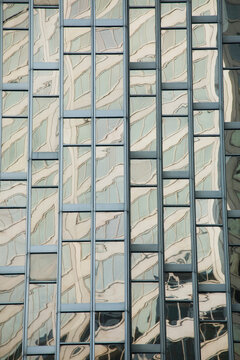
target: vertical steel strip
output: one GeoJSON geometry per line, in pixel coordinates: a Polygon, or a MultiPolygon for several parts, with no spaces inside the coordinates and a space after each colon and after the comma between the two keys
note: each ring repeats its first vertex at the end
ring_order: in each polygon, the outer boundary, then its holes
{"type": "Polygon", "coordinates": [[[187,0],[186,7],[187,5],[187,14],[186,12],[187,20],[187,59],[188,81],[188,130],[189,152],[189,172],[190,176],[189,180],[190,192],[190,224],[191,241],[192,259],[192,277],[193,299],[194,327],[194,341],[195,359],[201,359],[200,351],[199,322],[199,312],[198,289],[198,278],[197,255],[196,221],[195,204],[195,178],[194,155],[194,133],[193,110],[193,94],[192,83],[193,79],[192,68],[192,4],[191,0],[187,0]]]}
{"type": "Polygon", "coordinates": [[[0,172],[2,172],[2,166],[1,168],[2,160],[2,90],[3,78],[2,74],[3,66],[3,0],[0,0],[0,25],[1,23],[0,30],[0,59],[1,57],[0,66],[0,87],[1,85],[0,90],[1,95],[0,98],[0,145],[1,143],[0,150],[0,172]]]}

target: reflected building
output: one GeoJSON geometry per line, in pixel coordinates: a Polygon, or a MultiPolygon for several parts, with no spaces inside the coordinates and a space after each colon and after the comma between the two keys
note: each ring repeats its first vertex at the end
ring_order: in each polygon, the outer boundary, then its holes
{"type": "Polygon", "coordinates": [[[240,3],[236,0],[1,0],[0,21],[1,86],[0,109],[1,113],[0,200],[0,360],[176,360],[240,360],[240,142],[240,3]]]}

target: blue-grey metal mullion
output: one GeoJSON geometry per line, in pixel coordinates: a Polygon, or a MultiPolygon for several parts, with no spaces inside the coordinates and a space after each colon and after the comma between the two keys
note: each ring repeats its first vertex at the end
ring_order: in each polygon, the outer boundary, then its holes
{"type": "Polygon", "coordinates": [[[33,0],[29,0],[29,70],[28,77],[29,75],[28,112],[28,161],[27,184],[27,198],[26,231],[26,247],[25,270],[25,278],[24,301],[24,308],[23,331],[23,360],[27,359],[28,333],[28,314],[29,292],[30,265],[30,257],[31,235],[31,187],[32,183],[31,179],[32,165],[32,119],[33,111],[32,106],[33,84],[33,0]]]}
{"type": "Polygon", "coordinates": [[[197,360],[201,359],[200,350],[199,318],[198,284],[197,250],[196,225],[195,198],[195,179],[194,156],[194,132],[193,109],[193,90],[192,83],[193,83],[192,64],[192,4],[191,0],[187,0],[187,59],[188,81],[188,114],[189,120],[188,125],[189,157],[189,179],[190,201],[190,227],[191,241],[192,263],[192,279],[193,301],[194,334],[194,347],[195,359],[197,360]]]}
{"type": "Polygon", "coordinates": [[[161,5],[159,1],[156,1],[155,15],[156,49],[156,125],[157,139],[156,143],[157,149],[157,186],[158,222],[158,252],[159,292],[159,303],[160,325],[160,347],[161,359],[164,360],[166,359],[166,332],[165,309],[165,296],[164,273],[164,233],[163,194],[163,182],[162,149],[162,94],[161,89],[162,85],[161,66],[161,5]]]}
{"type": "Polygon", "coordinates": [[[1,57],[0,66],[0,82],[1,86],[0,91],[0,145],[1,143],[0,150],[0,173],[2,170],[1,166],[2,162],[2,89],[3,79],[2,75],[3,65],[3,5],[2,0],[0,2],[0,43],[0,59],[1,57]]]}
{"type": "Polygon", "coordinates": [[[219,89],[219,110],[220,144],[221,178],[222,202],[222,211],[223,233],[224,252],[225,254],[224,258],[225,276],[226,298],[226,302],[228,334],[228,343],[229,359],[234,359],[233,340],[232,318],[231,297],[230,270],[229,266],[228,231],[227,208],[226,174],[225,161],[225,150],[224,127],[224,106],[223,83],[223,67],[222,34],[223,30],[222,21],[222,0],[218,0],[217,4],[218,6],[218,35],[217,39],[218,43],[218,47],[219,89]]]}

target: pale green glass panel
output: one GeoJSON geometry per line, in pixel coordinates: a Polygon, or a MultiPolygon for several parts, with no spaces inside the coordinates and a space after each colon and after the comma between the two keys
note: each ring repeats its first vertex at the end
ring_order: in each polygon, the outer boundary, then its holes
{"type": "Polygon", "coordinates": [[[195,16],[204,16],[213,15],[217,15],[217,0],[192,0],[192,15],[195,16]]]}
{"type": "Polygon", "coordinates": [[[33,30],[34,35],[33,54],[34,62],[55,62],[59,60],[59,9],[43,8],[35,8],[33,14],[34,32],[33,30]]]}
{"type": "Polygon", "coordinates": [[[162,113],[165,115],[176,115],[180,114],[183,115],[187,115],[188,111],[188,102],[187,93],[186,91],[174,90],[170,90],[168,91],[162,91],[162,113]]]}
{"type": "Polygon", "coordinates": [[[91,119],[86,118],[80,119],[67,119],[65,118],[63,122],[64,130],[63,128],[64,144],[91,144],[91,119]]]}
{"type": "Polygon", "coordinates": [[[95,257],[95,298],[97,303],[115,303],[124,302],[124,242],[107,242],[99,242],[96,244],[95,257]]]}
{"type": "Polygon", "coordinates": [[[204,224],[213,225],[222,224],[222,201],[219,199],[196,199],[196,223],[199,224],[204,224]]]}
{"type": "MultiPolygon", "coordinates": [[[[240,17],[240,4],[238,0],[223,0],[223,12],[222,10],[223,16],[223,34],[226,35],[239,35],[240,17]]],[[[239,351],[238,356],[240,356],[240,351],[238,350],[239,351]]]]}
{"type": "Polygon", "coordinates": [[[95,127],[96,143],[99,144],[105,145],[106,144],[123,144],[124,140],[124,120],[120,118],[97,118],[95,121],[95,127]]]}
{"type": "Polygon", "coordinates": [[[142,281],[154,280],[158,278],[158,253],[131,253],[131,279],[134,280],[144,280],[142,281]]]}
{"type": "Polygon", "coordinates": [[[194,145],[195,167],[195,189],[205,191],[220,190],[221,186],[221,175],[220,152],[220,141],[219,137],[194,137],[194,145]]]}
{"type": "Polygon", "coordinates": [[[36,69],[33,73],[33,94],[36,95],[58,95],[59,93],[59,72],[57,71],[42,71],[44,70],[36,71],[36,69]]]}
{"type": "Polygon", "coordinates": [[[100,110],[118,110],[123,109],[123,55],[96,55],[96,108],[100,110]]]}
{"type": "Polygon", "coordinates": [[[32,188],[32,198],[31,221],[31,245],[43,245],[56,244],[58,237],[58,189],[54,188],[32,188]]]}
{"type": "Polygon", "coordinates": [[[226,294],[224,293],[219,293],[213,292],[215,293],[200,293],[199,296],[199,315],[201,320],[227,320],[226,301],[226,294]]]}
{"type": "Polygon", "coordinates": [[[196,24],[192,25],[192,46],[195,47],[201,48],[208,47],[217,47],[217,24],[196,24]]]}
{"type": "Polygon", "coordinates": [[[165,296],[166,300],[192,300],[193,296],[192,283],[192,274],[191,272],[187,273],[188,272],[184,273],[170,272],[172,273],[165,273],[165,296]]]}
{"type": "Polygon", "coordinates": [[[89,27],[75,27],[69,28],[71,27],[68,27],[64,28],[64,51],[67,52],[81,53],[82,52],[91,52],[91,28],[89,27]]]}
{"type": "MultiPolygon", "coordinates": [[[[47,355],[34,355],[36,356],[32,355],[34,356],[27,356],[27,360],[45,360],[45,356],[47,355]]],[[[47,356],[48,360],[55,360],[55,355],[48,354],[47,356]]]]}
{"type": "Polygon", "coordinates": [[[1,266],[25,266],[26,241],[26,209],[0,209],[0,260],[1,266]]]}
{"type": "Polygon", "coordinates": [[[177,2],[172,4],[170,3],[162,3],[161,6],[161,26],[164,27],[186,26],[186,4],[182,3],[177,3],[177,2]]]}
{"type": "Polygon", "coordinates": [[[104,53],[109,52],[123,52],[123,28],[121,27],[97,27],[95,37],[96,35],[96,52],[104,53]]]}
{"type": "Polygon", "coordinates": [[[240,343],[235,343],[233,344],[234,348],[234,352],[235,360],[239,360],[240,358],[240,343]]]}
{"type": "Polygon", "coordinates": [[[227,326],[227,322],[223,323],[213,322],[201,322],[199,327],[200,335],[200,340],[201,360],[219,359],[230,359],[229,355],[228,334],[227,326]]]}
{"type": "Polygon", "coordinates": [[[55,343],[55,330],[56,296],[56,284],[30,284],[29,289],[28,319],[28,346],[40,346],[47,345],[53,346],[55,343]]]}
{"type": "Polygon", "coordinates": [[[62,252],[62,289],[61,287],[62,295],[62,303],[90,303],[90,290],[91,256],[91,246],[89,242],[70,242],[66,243],[63,243],[62,252]]]}
{"type": "Polygon", "coordinates": [[[223,65],[224,67],[228,67],[239,68],[240,66],[240,44],[224,44],[223,47],[223,65]]]}
{"type": "Polygon", "coordinates": [[[90,204],[91,198],[91,147],[65,147],[63,153],[63,199],[64,203],[79,204],[90,204]]]}
{"type": "Polygon", "coordinates": [[[96,199],[97,203],[122,203],[124,200],[124,154],[123,147],[113,147],[115,146],[107,147],[100,146],[96,148],[96,199]]]}
{"type": "Polygon", "coordinates": [[[228,240],[230,245],[239,245],[240,243],[240,218],[228,218],[228,240]]]}
{"type": "Polygon", "coordinates": [[[90,18],[91,13],[90,8],[91,0],[81,0],[83,1],[75,0],[65,0],[64,3],[64,18],[69,19],[75,19],[90,18]]]}
{"type": "Polygon", "coordinates": [[[23,327],[23,321],[24,305],[1,305],[0,308],[0,351],[1,359],[5,360],[11,359],[22,360],[22,349],[23,327]]]}
{"type": "Polygon", "coordinates": [[[95,0],[96,18],[119,19],[123,17],[123,0],[95,0]]]}
{"type": "Polygon", "coordinates": [[[197,227],[196,234],[197,232],[197,250],[198,272],[198,279],[199,283],[211,284],[212,283],[225,283],[224,266],[224,256],[223,233],[221,227],[209,227],[197,227]]]}
{"type": "Polygon", "coordinates": [[[130,9],[129,12],[130,21],[129,25],[130,45],[130,62],[142,62],[155,61],[156,44],[155,43],[155,9],[130,9]]]}
{"type": "Polygon", "coordinates": [[[58,161],[54,160],[32,160],[32,186],[58,186],[59,178],[58,170],[59,168],[58,161]]]}
{"type": "Polygon", "coordinates": [[[56,281],[57,271],[57,254],[50,254],[44,253],[46,254],[31,254],[30,257],[30,281],[56,281]]]}
{"type": "MultiPolygon", "coordinates": [[[[60,332],[61,342],[68,343],[81,342],[90,342],[90,313],[62,313],[61,316],[61,328],[60,332]]],[[[80,351],[76,351],[76,354],[78,354],[77,359],[83,359],[83,357],[79,357],[79,352],[81,353],[80,351]]],[[[72,357],[67,357],[68,360],[72,357]]]]}
{"type": "Polygon", "coordinates": [[[0,275],[0,303],[9,303],[24,302],[24,275],[0,275]]]}
{"type": "Polygon", "coordinates": [[[130,161],[131,184],[138,185],[153,185],[157,184],[156,161],[157,160],[147,160],[149,159],[141,160],[135,160],[135,159],[130,161]]]}
{"type": "Polygon", "coordinates": [[[147,283],[141,282],[143,283],[132,283],[132,310],[131,314],[132,318],[132,344],[159,344],[160,340],[159,308],[159,287],[158,282],[154,283],[149,282],[147,283]]]}
{"type": "Polygon", "coordinates": [[[152,151],[156,150],[156,101],[155,97],[147,98],[132,97],[130,100],[130,147],[131,151],[152,151]]]}
{"type": "Polygon", "coordinates": [[[236,155],[240,154],[240,130],[225,130],[225,152],[227,155],[236,154],[236,155]]]}
{"type": "Polygon", "coordinates": [[[163,117],[162,120],[162,155],[163,171],[171,171],[188,170],[189,163],[188,146],[188,117],[173,117],[171,118],[167,117],[163,117]]]}
{"type": "Polygon", "coordinates": [[[59,4],[59,0],[32,0],[34,1],[34,5],[39,5],[39,6],[44,5],[48,5],[52,6],[50,5],[55,6],[53,5],[57,6],[59,4]]]}
{"type": "Polygon", "coordinates": [[[90,357],[90,346],[88,345],[68,345],[66,346],[61,346],[60,349],[60,360],[67,360],[65,359],[74,360],[88,360],[90,357]]]}
{"type": "Polygon", "coordinates": [[[219,134],[220,130],[219,129],[219,111],[217,110],[199,110],[193,112],[194,116],[194,133],[197,134],[207,134],[219,134]]]}
{"type": "Polygon", "coordinates": [[[71,110],[90,109],[91,105],[91,56],[87,55],[65,55],[64,58],[64,110],[71,110]]]}
{"type": "Polygon", "coordinates": [[[95,228],[96,236],[96,240],[123,240],[124,238],[124,213],[122,212],[97,212],[96,215],[96,223],[95,228]]]}
{"type": "MultiPolygon", "coordinates": [[[[119,312],[113,311],[105,312],[101,311],[95,313],[95,341],[99,343],[102,342],[124,342],[125,336],[125,316],[124,312],[119,312]]],[[[119,357],[115,356],[115,359],[123,359],[122,355],[119,357]]],[[[122,343],[122,349],[124,354],[124,346],[122,343]]],[[[111,350],[111,345],[109,347],[111,350]]],[[[99,360],[102,358],[101,356],[99,360]]]]}
{"type": "Polygon", "coordinates": [[[218,91],[219,87],[218,70],[218,50],[194,50],[193,53],[193,102],[218,102],[219,98],[218,91]]]}
{"type": "MultiPolygon", "coordinates": [[[[2,51],[2,79],[3,83],[28,83],[28,52],[29,44],[28,31],[11,30],[7,30],[3,31],[2,46],[3,46],[2,51]]],[[[3,4],[6,5],[13,5],[11,4],[3,4]]]]}
{"type": "Polygon", "coordinates": [[[240,70],[224,70],[223,72],[224,90],[224,121],[226,122],[230,122],[239,121],[240,117],[240,70]]]}
{"type": "Polygon", "coordinates": [[[2,91],[2,115],[5,116],[28,116],[28,92],[26,91],[2,91]]]}
{"type": "Polygon", "coordinates": [[[1,168],[2,172],[27,172],[28,148],[28,118],[2,118],[2,143],[1,150],[2,148],[1,161],[1,168]]]}
{"type": "Polygon", "coordinates": [[[59,98],[55,98],[33,97],[33,126],[32,147],[33,151],[46,152],[53,152],[58,150],[59,140],[58,136],[59,118],[59,98]]]}
{"type": "Polygon", "coordinates": [[[100,345],[96,344],[95,347],[95,360],[99,360],[107,358],[106,357],[114,359],[124,360],[125,352],[125,348],[124,344],[104,344],[100,345]]]}
{"type": "Polygon", "coordinates": [[[157,189],[149,187],[147,188],[140,188],[132,188],[131,191],[131,242],[138,244],[155,244],[158,242],[157,237],[157,219],[158,215],[157,210],[157,189]]]}
{"type": "Polygon", "coordinates": [[[27,28],[28,26],[28,15],[29,17],[28,8],[28,4],[8,3],[2,4],[3,8],[3,27],[12,28],[27,28]]]}
{"type": "Polygon", "coordinates": [[[131,70],[130,73],[130,93],[133,95],[154,95],[156,92],[156,71],[154,70],[131,70]]]}
{"type": "Polygon", "coordinates": [[[26,195],[27,190],[26,183],[25,181],[0,181],[0,206],[9,207],[13,206],[24,207],[26,206],[27,198],[27,193],[26,195]]]}
{"type": "Polygon", "coordinates": [[[227,199],[227,209],[230,210],[240,210],[240,175],[239,171],[240,167],[240,156],[227,156],[226,159],[226,177],[227,199]]]}
{"type": "Polygon", "coordinates": [[[176,179],[172,179],[170,180],[163,180],[163,192],[164,204],[171,205],[185,205],[189,204],[189,180],[176,179]]]}
{"type": "Polygon", "coordinates": [[[186,207],[183,208],[179,207],[171,207],[167,208],[164,208],[164,239],[165,253],[164,255],[165,259],[165,263],[190,264],[192,260],[191,257],[191,247],[190,224],[190,209],[186,207]]]}
{"type": "Polygon", "coordinates": [[[81,239],[90,240],[91,238],[91,217],[90,213],[83,213],[78,212],[74,213],[63,213],[62,223],[63,227],[62,233],[63,239],[64,240],[83,240],[81,239]]]}
{"type": "Polygon", "coordinates": [[[132,6],[155,6],[155,0],[129,0],[129,5],[132,6]]]}

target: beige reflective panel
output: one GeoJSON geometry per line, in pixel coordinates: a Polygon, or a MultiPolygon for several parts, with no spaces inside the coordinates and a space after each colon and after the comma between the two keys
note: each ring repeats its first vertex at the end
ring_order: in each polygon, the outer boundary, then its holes
{"type": "Polygon", "coordinates": [[[27,360],[45,360],[45,356],[49,357],[48,358],[48,360],[55,360],[55,355],[51,354],[47,354],[49,355],[39,355],[27,356],[27,360]]]}
{"type": "Polygon", "coordinates": [[[64,127],[63,132],[64,140],[64,144],[75,144],[80,145],[85,144],[83,145],[91,144],[91,119],[84,118],[82,119],[66,119],[65,117],[63,124],[64,127]]]}
{"type": "Polygon", "coordinates": [[[90,203],[91,199],[91,147],[65,147],[63,153],[63,199],[64,203],[71,203],[86,204],[90,203]]]}
{"type": "Polygon", "coordinates": [[[23,302],[24,300],[24,275],[0,275],[0,303],[10,303],[23,302]]]}
{"type": "Polygon", "coordinates": [[[2,115],[5,116],[28,116],[28,92],[26,91],[2,91],[2,115]]]}
{"type": "Polygon", "coordinates": [[[163,171],[171,171],[188,170],[189,163],[188,146],[188,117],[163,117],[162,120],[162,155],[163,171]]]}
{"type": "Polygon", "coordinates": [[[197,250],[198,272],[198,279],[199,283],[209,284],[220,283],[225,283],[224,266],[224,256],[223,235],[221,227],[197,227],[196,234],[197,232],[197,250]]]}
{"type": "Polygon", "coordinates": [[[56,186],[58,185],[59,177],[58,170],[59,166],[58,165],[58,161],[54,160],[32,160],[32,186],[56,186]]]}
{"type": "Polygon", "coordinates": [[[12,3],[6,3],[4,4],[3,5],[3,27],[12,28],[27,28],[28,26],[28,15],[29,17],[28,10],[28,4],[12,3]]]}
{"type": "Polygon", "coordinates": [[[0,260],[1,266],[25,266],[26,241],[26,209],[0,209],[0,260]]]}
{"type": "Polygon", "coordinates": [[[206,360],[211,359],[218,356],[220,359],[228,358],[228,338],[227,323],[200,323],[200,338],[201,356],[201,360],[206,360]]]}
{"type": "Polygon", "coordinates": [[[132,283],[131,287],[132,293],[132,313],[131,311],[132,319],[132,344],[159,344],[160,340],[159,308],[159,286],[158,282],[154,283],[148,282],[149,283],[139,282],[137,283],[132,283]]]}
{"type": "Polygon", "coordinates": [[[23,326],[23,317],[24,305],[0,305],[0,351],[1,359],[11,359],[22,360],[22,348],[23,326]]]}
{"type": "Polygon", "coordinates": [[[96,18],[102,18],[115,19],[119,19],[123,17],[123,0],[95,0],[96,14],[96,18]]]}
{"type": "Polygon", "coordinates": [[[123,147],[113,147],[115,146],[107,147],[100,146],[96,148],[96,199],[97,203],[120,203],[124,202],[124,167],[123,160],[124,155],[123,151],[123,147]]]}
{"type": "Polygon", "coordinates": [[[239,297],[240,285],[240,247],[238,246],[231,246],[233,247],[229,247],[229,258],[230,272],[231,292],[232,302],[233,304],[238,303],[240,303],[239,297]]]}
{"type": "Polygon", "coordinates": [[[97,27],[96,30],[96,52],[104,53],[107,52],[123,52],[123,28],[121,27],[97,27]]]}
{"type": "Polygon", "coordinates": [[[30,284],[29,289],[28,319],[28,346],[48,345],[53,346],[55,343],[56,302],[56,284],[30,284]]]}
{"type": "Polygon", "coordinates": [[[198,48],[213,47],[217,47],[217,24],[195,24],[193,25],[192,26],[192,46],[198,48]]]}
{"type": "Polygon", "coordinates": [[[130,147],[131,151],[152,151],[156,150],[156,99],[153,97],[140,98],[138,97],[135,98],[133,96],[130,100],[130,147]]]}
{"type": "Polygon", "coordinates": [[[201,320],[227,320],[226,311],[226,294],[224,293],[218,293],[214,292],[216,293],[200,293],[199,296],[199,315],[201,320]]]}
{"type": "Polygon", "coordinates": [[[64,58],[64,110],[71,110],[90,109],[91,103],[91,56],[87,55],[65,55],[64,58]]]}
{"type": "MultiPolygon", "coordinates": [[[[238,0],[223,0],[223,31],[224,35],[239,35],[240,17],[240,4],[238,0]]],[[[240,356],[240,354],[237,355],[240,356]]]]}
{"type": "Polygon", "coordinates": [[[196,199],[196,223],[199,224],[204,224],[213,225],[222,224],[222,203],[221,199],[196,199]]]}
{"type": "Polygon", "coordinates": [[[62,303],[90,303],[90,283],[91,261],[91,254],[90,256],[91,247],[90,243],[86,242],[70,242],[68,243],[64,243],[62,247],[62,298],[62,303]]]}
{"type": "Polygon", "coordinates": [[[155,6],[155,0],[129,0],[129,5],[132,6],[147,6],[147,5],[151,6],[155,6]]]}
{"type": "Polygon", "coordinates": [[[30,281],[52,281],[56,280],[57,270],[57,254],[52,254],[42,253],[40,254],[31,254],[30,257],[30,281]]]}
{"type": "Polygon", "coordinates": [[[81,0],[83,1],[75,0],[65,0],[64,3],[64,18],[69,19],[75,19],[90,18],[90,14],[91,14],[90,8],[91,0],[81,0]]]}
{"type": "Polygon", "coordinates": [[[133,95],[152,95],[156,94],[156,71],[154,70],[131,70],[130,73],[130,94],[133,95]]]}
{"type": "Polygon", "coordinates": [[[227,206],[228,210],[240,210],[240,186],[239,175],[240,161],[240,157],[238,156],[227,156],[226,159],[226,172],[227,194],[227,206]]]}
{"type": "Polygon", "coordinates": [[[187,45],[186,30],[182,30],[178,29],[176,30],[169,29],[161,31],[161,50],[162,72],[162,82],[187,82],[187,45]]]}
{"type": "Polygon", "coordinates": [[[34,35],[33,54],[34,62],[55,62],[59,60],[59,10],[50,8],[46,9],[34,8],[34,16],[33,20],[34,24],[34,35]]]}
{"type": "Polygon", "coordinates": [[[158,253],[131,253],[131,279],[134,280],[141,280],[145,281],[152,280],[152,281],[158,278],[158,253]]]}
{"type": "Polygon", "coordinates": [[[75,213],[63,213],[62,223],[63,225],[63,230],[62,237],[63,235],[63,240],[82,240],[80,239],[90,240],[91,238],[91,217],[90,213],[83,213],[77,212],[75,213]]]}
{"type": "Polygon", "coordinates": [[[95,119],[95,129],[96,143],[99,144],[123,144],[124,140],[124,120],[120,118],[105,118],[107,119],[102,118],[99,118],[95,119]]]}
{"type": "Polygon", "coordinates": [[[194,137],[194,145],[195,167],[195,189],[205,191],[220,190],[221,186],[220,182],[221,180],[220,150],[220,137],[194,137]]]}
{"type": "Polygon", "coordinates": [[[227,155],[236,154],[236,155],[240,154],[240,130],[225,130],[225,152],[227,155]]]}
{"type": "Polygon", "coordinates": [[[47,152],[56,151],[58,150],[59,140],[58,141],[59,111],[59,98],[35,97],[33,100],[33,130],[32,143],[33,151],[47,152]]]}
{"type": "Polygon", "coordinates": [[[112,358],[113,359],[124,360],[125,356],[125,349],[124,344],[109,344],[104,345],[95,345],[95,360],[100,360],[104,358],[110,359],[112,358]]]}
{"type": "Polygon", "coordinates": [[[219,84],[217,67],[218,65],[218,50],[194,50],[193,53],[193,102],[219,102],[218,92],[219,84]]]}
{"type": "Polygon", "coordinates": [[[96,55],[96,108],[99,110],[118,110],[123,109],[123,55],[96,55]]]}
{"type": "Polygon", "coordinates": [[[157,237],[157,189],[149,187],[147,188],[132,188],[131,191],[131,242],[137,244],[156,244],[158,240],[157,237]]]}
{"type": "Polygon", "coordinates": [[[60,349],[60,360],[67,360],[65,359],[74,360],[88,360],[90,357],[90,346],[88,345],[68,345],[66,346],[61,346],[60,349]]]}
{"type": "Polygon", "coordinates": [[[95,227],[96,239],[99,240],[117,240],[124,239],[124,213],[122,212],[97,212],[96,215],[96,223],[95,227]]]}
{"type": "Polygon", "coordinates": [[[157,184],[156,164],[156,160],[147,160],[149,159],[141,160],[135,160],[135,159],[130,161],[130,165],[131,183],[133,185],[153,185],[157,184]]]}
{"type": "Polygon", "coordinates": [[[193,295],[192,292],[192,274],[191,272],[189,273],[165,273],[165,294],[166,300],[192,300],[193,295]]]}
{"type": "Polygon", "coordinates": [[[236,312],[234,312],[232,313],[233,329],[233,337],[234,341],[239,341],[240,339],[240,313],[236,312]]]}
{"type": "Polygon", "coordinates": [[[45,71],[41,70],[39,71],[35,70],[33,73],[33,94],[36,95],[58,95],[59,93],[59,72],[57,71],[45,71]]]}
{"type": "Polygon", "coordinates": [[[71,27],[68,27],[64,28],[64,51],[67,52],[76,53],[87,52],[91,52],[91,28],[89,27],[75,27],[69,28],[71,27]]]}
{"type": "Polygon", "coordinates": [[[195,16],[199,16],[217,15],[217,0],[192,0],[192,15],[195,16]]]}
{"type": "MultiPolygon", "coordinates": [[[[96,268],[95,280],[96,302],[99,303],[115,303],[124,302],[124,242],[99,242],[96,244],[95,261],[95,270],[96,268]]],[[[98,341],[107,341],[101,338],[101,334],[98,341]]]]}
{"type": "Polygon", "coordinates": [[[22,181],[0,181],[0,206],[4,206],[9,207],[13,206],[24,207],[26,206],[27,199],[25,198],[27,197],[26,192],[27,191],[26,186],[26,182],[22,181]]]}
{"type": "Polygon", "coordinates": [[[186,91],[174,90],[170,90],[166,91],[162,91],[162,111],[163,115],[187,115],[188,111],[188,102],[187,93],[186,91]]]}
{"type": "Polygon", "coordinates": [[[230,122],[239,121],[240,115],[240,80],[239,82],[240,76],[240,70],[224,70],[223,72],[224,88],[224,121],[226,122],[230,122]]]}
{"type": "Polygon", "coordinates": [[[189,204],[189,180],[173,179],[169,180],[163,180],[163,190],[164,204],[171,205],[185,205],[189,204]]]}
{"type": "Polygon", "coordinates": [[[220,130],[219,129],[219,111],[217,110],[199,110],[193,112],[194,116],[194,133],[197,134],[207,134],[219,134],[220,130]]]}
{"type": "Polygon", "coordinates": [[[165,255],[165,263],[191,264],[191,248],[190,225],[190,209],[185,207],[184,208],[178,207],[172,207],[168,208],[164,208],[164,233],[165,255]]]}
{"type": "Polygon", "coordinates": [[[32,198],[31,221],[31,245],[48,245],[57,243],[58,235],[58,189],[38,188],[32,188],[32,198]]]}
{"type": "Polygon", "coordinates": [[[240,218],[228,218],[228,240],[230,245],[239,245],[240,243],[240,218]]]}
{"type": "MultiPolygon", "coordinates": [[[[90,313],[62,313],[61,316],[61,328],[60,332],[61,342],[67,343],[76,342],[89,342],[90,340],[90,313]]],[[[78,359],[82,358],[78,356],[77,359],[78,359]]]]}
{"type": "MultiPolygon", "coordinates": [[[[2,59],[3,63],[2,74],[3,78],[2,79],[3,83],[28,83],[28,52],[29,44],[28,31],[12,30],[7,30],[3,32],[2,39],[3,43],[2,54],[2,59]]],[[[13,4],[4,4],[8,6],[13,4]]],[[[16,6],[21,4],[15,4],[16,6]]]]}
{"type": "Polygon", "coordinates": [[[178,2],[171,4],[172,3],[161,4],[161,27],[169,27],[182,26],[186,26],[186,4],[182,3],[177,3],[178,2]]]}
{"type": "Polygon", "coordinates": [[[129,26],[130,44],[130,62],[142,62],[155,61],[156,44],[155,43],[155,9],[130,9],[129,12],[130,22],[129,26]]]}
{"type": "MultiPolygon", "coordinates": [[[[124,313],[122,312],[116,312],[112,311],[110,312],[96,312],[95,315],[95,342],[124,342],[125,335],[125,331],[124,326],[125,326],[124,317],[124,313]]],[[[116,357],[117,360],[120,357],[116,357]]]]}
{"type": "Polygon", "coordinates": [[[34,1],[34,5],[50,5],[51,7],[51,5],[55,6],[53,5],[57,6],[59,4],[59,0],[32,0],[34,1]]]}

